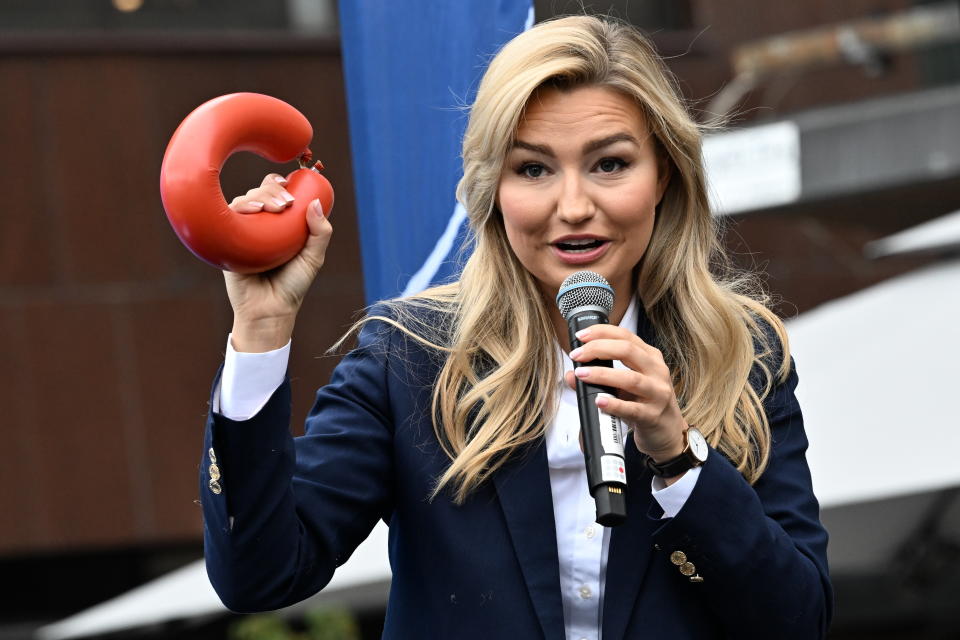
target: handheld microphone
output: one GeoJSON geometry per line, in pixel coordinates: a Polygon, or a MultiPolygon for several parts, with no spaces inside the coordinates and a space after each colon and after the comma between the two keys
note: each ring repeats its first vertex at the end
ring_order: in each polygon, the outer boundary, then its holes
{"type": "MultiPolygon", "coordinates": [[[[601,394],[614,395],[614,390],[609,387],[590,384],[577,377],[576,389],[588,484],[596,505],[596,522],[604,526],[616,526],[626,521],[626,479],[621,425],[618,417],[602,413],[596,403],[596,397],[601,394]]],[[[606,324],[613,307],[614,293],[606,279],[592,271],[579,271],[566,278],[562,284],[556,299],[561,312],[568,324],[571,346],[576,349],[582,345],[575,335],[578,331],[597,324],[606,324]]],[[[595,360],[587,363],[574,362],[573,366],[612,367],[610,360],[595,360]]]]}

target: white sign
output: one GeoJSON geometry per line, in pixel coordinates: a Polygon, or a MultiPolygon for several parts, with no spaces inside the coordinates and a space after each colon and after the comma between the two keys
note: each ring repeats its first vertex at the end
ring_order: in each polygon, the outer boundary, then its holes
{"type": "Polygon", "coordinates": [[[717,215],[725,215],[785,204],[798,199],[801,189],[799,129],[793,121],[782,121],[774,124],[759,126],[731,132],[705,136],[703,143],[703,152],[712,212],[717,215]]]}

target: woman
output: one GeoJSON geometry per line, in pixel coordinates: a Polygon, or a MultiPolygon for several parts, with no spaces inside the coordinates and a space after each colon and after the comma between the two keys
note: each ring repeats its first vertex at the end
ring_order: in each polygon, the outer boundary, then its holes
{"type": "MultiPolygon", "coordinates": [[[[201,476],[208,574],[226,606],[239,611],[274,609],[300,600],[321,589],[380,517],[389,523],[393,581],[384,632],[386,638],[599,638],[650,637],[817,638],[826,635],[832,598],[826,566],[826,542],[804,457],[806,441],[794,390],[797,383],[781,322],[747,291],[747,280],[711,275],[710,264],[723,264],[706,198],[698,128],[685,111],[665,69],[643,37],[629,27],[603,18],[573,17],[542,23],[508,43],[492,62],[479,88],[463,144],[464,174],[457,193],[469,214],[475,245],[458,281],[407,299],[378,304],[359,325],[359,344],[338,366],[329,385],[319,391],[302,439],[289,437],[289,382],[283,377],[296,311],[322,261],[332,228],[313,203],[307,216],[311,237],[300,255],[276,272],[261,276],[225,275],[235,318],[222,379],[216,380],[201,476]],[[617,389],[601,410],[624,419],[633,432],[626,448],[628,521],[613,530],[593,525],[593,504],[585,485],[570,361],[619,360],[617,369],[579,367],[577,376],[617,389]],[[617,292],[609,324],[593,327],[570,357],[567,327],[552,300],[565,277],[584,268],[602,274],[617,292]],[[695,425],[711,445],[703,464],[687,456],[695,425]],[[682,471],[656,475],[651,471],[682,459],[691,460],[682,471]]],[[[231,204],[236,211],[281,211],[289,198],[275,175],[231,204]]]]}

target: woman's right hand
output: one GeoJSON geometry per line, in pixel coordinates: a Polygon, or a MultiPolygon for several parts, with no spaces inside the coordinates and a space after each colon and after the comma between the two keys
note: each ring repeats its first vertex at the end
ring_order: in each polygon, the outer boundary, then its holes
{"type": "MultiPolygon", "coordinates": [[[[232,337],[233,349],[242,352],[263,352],[282,347],[291,337],[297,313],[310,286],[324,262],[325,253],[332,233],[332,226],[323,214],[319,200],[314,200],[307,208],[306,218],[309,230],[308,240],[300,253],[280,267],[260,274],[243,274],[223,271],[228,295],[234,314],[232,337]]],[[[286,179],[278,174],[268,174],[259,187],[233,199],[229,206],[235,212],[245,214],[265,211],[275,213],[283,212],[294,201],[293,197],[284,187],[286,179]]]]}

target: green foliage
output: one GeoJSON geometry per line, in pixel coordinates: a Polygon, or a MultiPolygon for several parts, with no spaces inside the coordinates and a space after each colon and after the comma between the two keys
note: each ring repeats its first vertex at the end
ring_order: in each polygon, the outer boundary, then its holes
{"type": "Polygon", "coordinates": [[[361,640],[359,628],[353,615],[346,609],[330,607],[326,607],[308,611],[304,616],[306,632],[292,630],[284,619],[273,613],[246,616],[232,625],[229,630],[230,640],[361,640]]]}
{"type": "Polygon", "coordinates": [[[360,631],[355,619],[348,610],[335,608],[314,609],[305,614],[305,619],[308,631],[307,636],[310,640],[361,640],[360,631]]]}
{"type": "Polygon", "coordinates": [[[295,635],[289,628],[286,622],[274,613],[246,616],[231,625],[229,631],[230,640],[294,640],[299,634],[295,635]]]}

